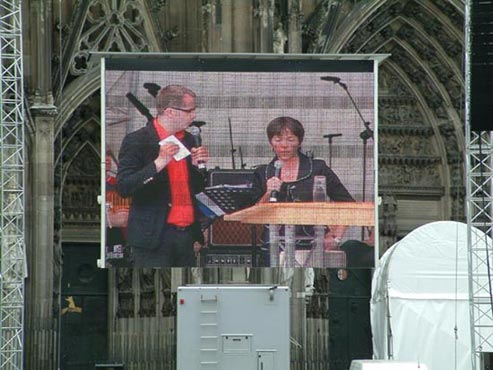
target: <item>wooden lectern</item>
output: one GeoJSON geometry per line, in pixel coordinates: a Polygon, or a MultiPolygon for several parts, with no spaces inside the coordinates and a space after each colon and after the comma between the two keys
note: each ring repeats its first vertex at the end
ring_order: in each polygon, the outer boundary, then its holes
{"type": "Polygon", "coordinates": [[[329,225],[360,226],[375,226],[374,202],[295,202],[293,203],[261,203],[246,209],[224,216],[225,221],[237,221],[249,224],[269,224],[270,244],[270,257],[271,267],[279,267],[279,235],[277,225],[285,225],[285,252],[287,256],[287,267],[295,267],[295,244],[294,225],[315,225],[315,244],[306,263],[303,267],[337,267],[325,264],[326,253],[323,246],[324,232],[324,226],[329,225]]]}

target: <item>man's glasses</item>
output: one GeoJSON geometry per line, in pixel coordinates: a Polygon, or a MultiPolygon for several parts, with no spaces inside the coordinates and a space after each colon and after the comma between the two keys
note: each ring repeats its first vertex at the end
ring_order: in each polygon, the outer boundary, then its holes
{"type": "Polygon", "coordinates": [[[170,107],[170,108],[184,112],[189,113],[191,113],[195,111],[196,109],[196,107],[195,107],[188,109],[181,108],[177,107],[170,107]]]}

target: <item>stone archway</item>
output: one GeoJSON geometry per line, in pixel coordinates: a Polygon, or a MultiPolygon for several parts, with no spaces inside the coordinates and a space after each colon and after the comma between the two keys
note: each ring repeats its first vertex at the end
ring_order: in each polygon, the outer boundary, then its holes
{"type": "Polygon", "coordinates": [[[64,241],[74,241],[99,242],[100,220],[100,206],[97,200],[100,194],[101,158],[101,131],[99,115],[99,90],[90,96],[75,110],[73,115],[67,121],[61,130],[55,141],[55,159],[56,177],[55,188],[61,211],[60,218],[63,227],[64,241]]]}
{"type": "Polygon", "coordinates": [[[379,189],[384,201],[381,211],[381,243],[382,250],[422,223],[444,219],[464,220],[464,170],[463,155],[465,144],[463,129],[463,78],[462,74],[463,24],[464,11],[462,1],[402,1],[390,0],[370,2],[335,2],[329,6],[318,8],[319,16],[314,16],[308,25],[309,51],[323,53],[375,54],[382,53],[391,55],[379,67],[379,189]]]}

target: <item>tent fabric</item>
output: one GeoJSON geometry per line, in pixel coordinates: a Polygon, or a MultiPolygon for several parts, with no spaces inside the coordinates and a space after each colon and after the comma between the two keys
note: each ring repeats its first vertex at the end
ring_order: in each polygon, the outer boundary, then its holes
{"type": "MultiPolygon", "coordinates": [[[[389,249],[382,257],[373,277],[370,310],[373,341],[374,359],[388,359],[390,354],[395,361],[416,361],[427,365],[428,369],[439,370],[461,369],[468,370],[472,369],[471,352],[471,331],[470,318],[467,246],[467,225],[462,223],[446,221],[432,223],[419,227],[389,249]]],[[[484,238],[484,234],[475,228],[472,233],[472,238],[484,238]]]]}

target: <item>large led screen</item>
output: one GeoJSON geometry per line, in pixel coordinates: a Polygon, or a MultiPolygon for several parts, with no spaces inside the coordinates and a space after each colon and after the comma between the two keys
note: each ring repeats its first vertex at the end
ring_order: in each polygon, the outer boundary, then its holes
{"type": "Polygon", "coordinates": [[[102,59],[103,154],[102,171],[103,196],[102,209],[102,264],[106,267],[132,266],[137,267],[303,267],[344,268],[373,266],[375,253],[376,101],[376,60],[325,56],[169,54],[165,55],[109,55],[102,59]]]}

